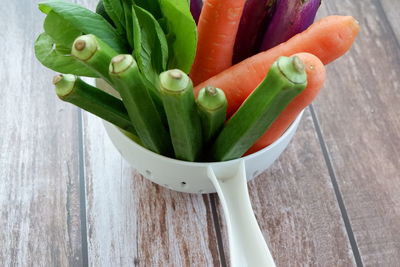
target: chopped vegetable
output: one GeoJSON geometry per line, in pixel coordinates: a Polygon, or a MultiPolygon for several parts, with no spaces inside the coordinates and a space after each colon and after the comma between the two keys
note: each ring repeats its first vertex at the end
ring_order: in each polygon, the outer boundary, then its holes
{"type": "Polygon", "coordinates": [[[281,0],[277,2],[276,10],[265,34],[261,48],[262,52],[290,39],[293,36],[307,29],[314,21],[316,14],[321,3],[321,0],[281,0]]]}
{"type": "Polygon", "coordinates": [[[263,40],[264,34],[275,10],[277,0],[247,0],[244,8],[239,27],[235,42],[233,57],[233,63],[235,64],[257,53],[260,47],[263,40]]]}
{"type": "Polygon", "coordinates": [[[353,17],[347,16],[328,16],[316,22],[305,31],[293,37],[286,42],[265,52],[262,52],[239,63],[195,87],[195,95],[202,88],[208,85],[224,89],[228,102],[227,117],[231,116],[254,89],[264,78],[273,62],[280,56],[289,56],[301,52],[306,52],[316,55],[325,65],[341,56],[350,49],[359,31],[359,26],[357,22],[353,17]]]}
{"type": "Polygon", "coordinates": [[[276,119],[267,130],[246,153],[246,154],[250,154],[260,150],[266,147],[274,142],[282,135],[303,109],[307,107],[313,101],[320,91],[326,78],[326,72],[323,63],[314,55],[307,53],[301,53],[293,55],[298,57],[303,61],[307,75],[307,88],[295,97],[276,119]]]}
{"type": "Polygon", "coordinates": [[[91,34],[78,37],[73,43],[72,48],[71,54],[85,64],[91,69],[96,72],[105,80],[112,86],[112,82],[109,75],[109,64],[111,60],[114,56],[118,55],[116,51],[115,51],[105,43],[91,34]]]}
{"type": "Polygon", "coordinates": [[[103,119],[136,136],[137,134],[130,120],[122,101],[86,83],[74,75],[65,74],[67,75],[58,75],[54,77],[53,82],[55,86],[57,96],[62,100],[73,104],[103,119]]]}
{"type": "Polygon", "coordinates": [[[190,73],[190,76],[193,81],[194,85],[198,84],[228,68],[232,65],[232,57],[235,40],[245,2],[245,0],[206,0],[202,11],[200,17],[198,25],[198,45],[195,60],[190,73]]]}
{"type": "Polygon", "coordinates": [[[176,158],[179,159],[189,161],[194,161],[199,158],[201,150],[203,144],[200,118],[197,112],[192,83],[189,77],[182,71],[175,69],[160,73],[160,79],[161,85],[160,89],[162,98],[167,116],[173,146],[176,158]]]}
{"type": "Polygon", "coordinates": [[[172,156],[172,147],[169,133],[163,124],[162,119],[155,105],[139,71],[137,63],[131,55],[118,55],[112,59],[109,67],[110,75],[114,85],[118,90],[121,96],[130,118],[140,139],[145,147],[154,152],[167,156],[172,156]]]}
{"type": "Polygon", "coordinates": [[[216,136],[222,128],[226,119],[227,100],[224,93],[221,89],[210,86],[206,86],[206,87],[200,90],[196,101],[201,121],[204,140],[206,144],[209,144],[216,136]]]}
{"type": "Polygon", "coordinates": [[[211,149],[212,158],[218,161],[223,161],[241,157],[263,134],[266,130],[293,98],[306,88],[307,78],[302,61],[297,57],[280,57],[272,66],[269,71],[267,76],[264,80],[246,100],[240,108],[229,120],[217,138],[211,149]]]}

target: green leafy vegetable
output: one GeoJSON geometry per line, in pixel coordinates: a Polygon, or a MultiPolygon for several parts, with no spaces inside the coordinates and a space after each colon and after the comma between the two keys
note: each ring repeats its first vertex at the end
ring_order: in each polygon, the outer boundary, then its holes
{"type": "MultiPolygon", "coordinates": [[[[68,22],[79,31],[85,34],[93,34],[102,40],[119,53],[123,53],[127,51],[127,45],[125,40],[121,34],[117,32],[118,31],[100,15],[93,12],[85,8],[75,4],[57,0],[47,1],[39,3],[39,8],[43,13],[48,14],[52,11],[68,22]]],[[[63,31],[59,29],[61,33],[63,31]]]]}
{"type": "Polygon", "coordinates": [[[157,19],[161,18],[161,12],[160,8],[159,1],[140,0],[134,0],[135,4],[140,7],[148,11],[149,12],[157,19]]]}
{"type": "Polygon", "coordinates": [[[97,5],[96,8],[96,13],[100,15],[105,19],[114,27],[115,27],[115,24],[106,11],[103,2],[103,0],[100,0],[97,5]]]}
{"type": "Polygon", "coordinates": [[[116,26],[116,29],[124,35],[126,30],[125,21],[125,17],[124,8],[123,4],[124,0],[102,0],[104,7],[105,11],[109,16],[116,26]]]}
{"type": "Polygon", "coordinates": [[[164,33],[161,27],[152,15],[144,9],[138,6],[134,6],[132,9],[133,29],[134,37],[134,54],[141,72],[145,75],[146,79],[157,86],[158,84],[158,75],[166,69],[168,57],[168,44],[164,33]]]}
{"type": "Polygon", "coordinates": [[[38,60],[45,66],[55,71],[66,74],[71,73],[69,74],[80,75],[90,77],[98,77],[98,75],[94,72],[89,69],[82,63],[70,55],[70,48],[55,44],[55,43],[51,36],[46,33],[40,34],[35,43],[35,54],[38,60]]]}
{"type": "Polygon", "coordinates": [[[160,6],[162,13],[165,18],[168,30],[167,38],[169,46],[169,57],[168,68],[170,69],[177,68],[182,70],[187,73],[189,73],[195,57],[197,40],[196,24],[190,12],[189,4],[187,0],[160,0],[160,6]]]}
{"type": "Polygon", "coordinates": [[[51,10],[46,17],[44,23],[44,29],[47,34],[51,36],[55,43],[61,45],[65,47],[71,47],[73,42],[78,36],[83,33],[75,27],[68,21],[56,13],[51,10]]]}
{"type": "Polygon", "coordinates": [[[132,9],[133,5],[132,4],[127,2],[127,0],[122,0],[123,2],[123,7],[125,22],[125,28],[126,30],[125,35],[127,40],[129,44],[132,49],[134,48],[134,40],[133,33],[134,35],[133,26],[132,9]]]}

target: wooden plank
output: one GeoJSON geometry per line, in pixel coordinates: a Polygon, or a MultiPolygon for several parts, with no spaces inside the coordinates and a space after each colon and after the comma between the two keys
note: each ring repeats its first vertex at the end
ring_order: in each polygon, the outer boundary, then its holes
{"type": "Polygon", "coordinates": [[[107,137],[101,121],[89,114],[84,113],[84,128],[85,158],[87,186],[87,205],[89,240],[89,262],[94,266],[130,266],[134,265],[145,266],[220,266],[220,261],[211,209],[208,196],[194,195],[174,192],[151,183],[141,176],[122,159],[107,137]]]}
{"type": "MultiPolygon", "coordinates": [[[[390,31],[392,30],[397,38],[398,42],[400,41],[400,19],[398,15],[398,11],[400,8],[400,2],[398,1],[386,0],[380,0],[381,5],[376,6],[378,7],[377,12],[384,13],[392,29],[388,28],[389,32],[390,31]]],[[[383,16],[383,14],[380,15],[383,16]]]]}
{"type": "MultiPolygon", "coordinates": [[[[355,266],[354,258],[332,185],[314,128],[310,113],[307,109],[304,115],[294,139],[278,160],[268,170],[249,182],[249,191],[254,211],[261,229],[268,244],[277,266],[355,266]]],[[[228,248],[225,223],[222,213],[222,209],[219,204],[220,210],[220,220],[222,224],[224,240],[224,249],[228,248]]],[[[225,250],[225,255],[229,256],[229,252],[225,250]]]]}
{"type": "Polygon", "coordinates": [[[53,73],[40,65],[34,56],[33,43],[42,27],[44,17],[37,9],[37,1],[3,1],[0,10],[1,21],[0,26],[1,53],[0,62],[0,93],[0,127],[1,131],[0,150],[0,266],[78,266],[82,264],[79,192],[79,181],[77,109],[58,100],[51,85],[53,73]]]}
{"type": "MultiPolygon", "coordinates": [[[[336,176],[346,207],[363,262],[365,266],[397,266],[400,258],[400,188],[400,135],[400,111],[398,107],[400,100],[400,89],[398,79],[400,72],[400,48],[379,1],[367,0],[363,1],[325,1],[322,14],[351,14],[359,20],[362,30],[352,52],[330,66],[327,88],[318,99],[315,106],[336,176]]],[[[394,18],[393,13],[400,3],[393,1],[383,1],[386,10],[389,14],[394,28],[398,23],[398,16],[394,18]]]]}

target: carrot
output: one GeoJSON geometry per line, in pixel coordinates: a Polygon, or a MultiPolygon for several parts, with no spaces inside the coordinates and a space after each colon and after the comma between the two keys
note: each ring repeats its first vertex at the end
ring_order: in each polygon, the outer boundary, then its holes
{"type": "Polygon", "coordinates": [[[267,130],[246,153],[246,155],[260,150],[271,144],[279,138],[286,130],[304,108],[308,106],[313,101],[320,91],[326,78],[326,72],[323,63],[314,55],[307,53],[299,53],[294,55],[297,56],[303,61],[307,75],[307,87],[299,95],[298,94],[275,120],[267,130]]]}
{"type": "Polygon", "coordinates": [[[205,0],[198,24],[198,40],[196,56],[191,71],[190,76],[195,86],[200,83],[228,68],[232,65],[233,49],[240,20],[246,0],[205,0]]]}
{"type": "Polygon", "coordinates": [[[289,56],[296,53],[305,52],[313,54],[319,58],[324,64],[328,64],[342,55],[349,50],[359,31],[359,26],[357,21],[351,16],[328,16],[313,24],[305,31],[296,35],[287,41],[271,49],[253,56],[237,64],[204,82],[195,87],[196,96],[200,89],[208,85],[223,89],[226,95],[228,102],[227,117],[231,116],[239,107],[242,103],[265,77],[272,63],[280,56],[289,56]]]}

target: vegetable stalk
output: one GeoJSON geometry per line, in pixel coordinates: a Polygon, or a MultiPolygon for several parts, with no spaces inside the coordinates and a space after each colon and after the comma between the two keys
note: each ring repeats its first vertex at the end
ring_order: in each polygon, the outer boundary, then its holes
{"type": "Polygon", "coordinates": [[[226,119],[227,101],[226,97],[224,93],[221,89],[210,86],[206,86],[206,87],[200,90],[198,96],[196,103],[197,103],[198,110],[201,120],[204,140],[206,144],[208,143],[219,133],[223,126],[226,119]]]}
{"type": "Polygon", "coordinates": [[[87,35],[83,35],[77,38],[74,42],[72,48],[71,54],[76,58],[83,62],[87,66],[98,74],[111,85],[113,84],[109,75],[109,64],[112,58],[118,55],[116,51],[95,36],[96,35],[89,34],[87,35]]]}
{"type": "Polygon", "coordinates": [[[265,79],[245,101],[239,109],[226,124],[213,145],[211,151],[213,158],[218,161],[223,161],[237,158],[241,156],[257,141],[290,102],[296,96],[307,86],[307,77],[303,63],[297,56],[289,58],[287,57],[280,57],[271,67],[265,79]]]}
{"type": "Polygon", "coordinates": [[[138,135],[132,125],[127,112],[121,100],[118,99],[86,83],[76,76],[68,74],[61,74],[54,77],[53,82],[58,97],[62,100],[73,104],[105,120],[134,135],[138,135]]]}
{"type": "Polygon", "coordinates": [[[189,77],[180,70],[175,69],[164,72],[160,74],[160,80],[161,86],[160,91],[166,113],[171,135],[171,138],[176,158],[179,159],[189,161],[194,161],[199,158],[203,142],[202,141],[202,134],[200,118],[197,112],[192,83],[189,77]]]}
{"type": "Polygon", "coordinates": [[[118,55],[112,59],[109,68],[110,76],[119,91],[130,118],[144,146],[150,150],[159,154],[168,156],[172,154],[172,147],[169,132],[164,126],[160,115],[157,110],[155,105],[139,71],[137,63],[131,55],[118,55]]]}

